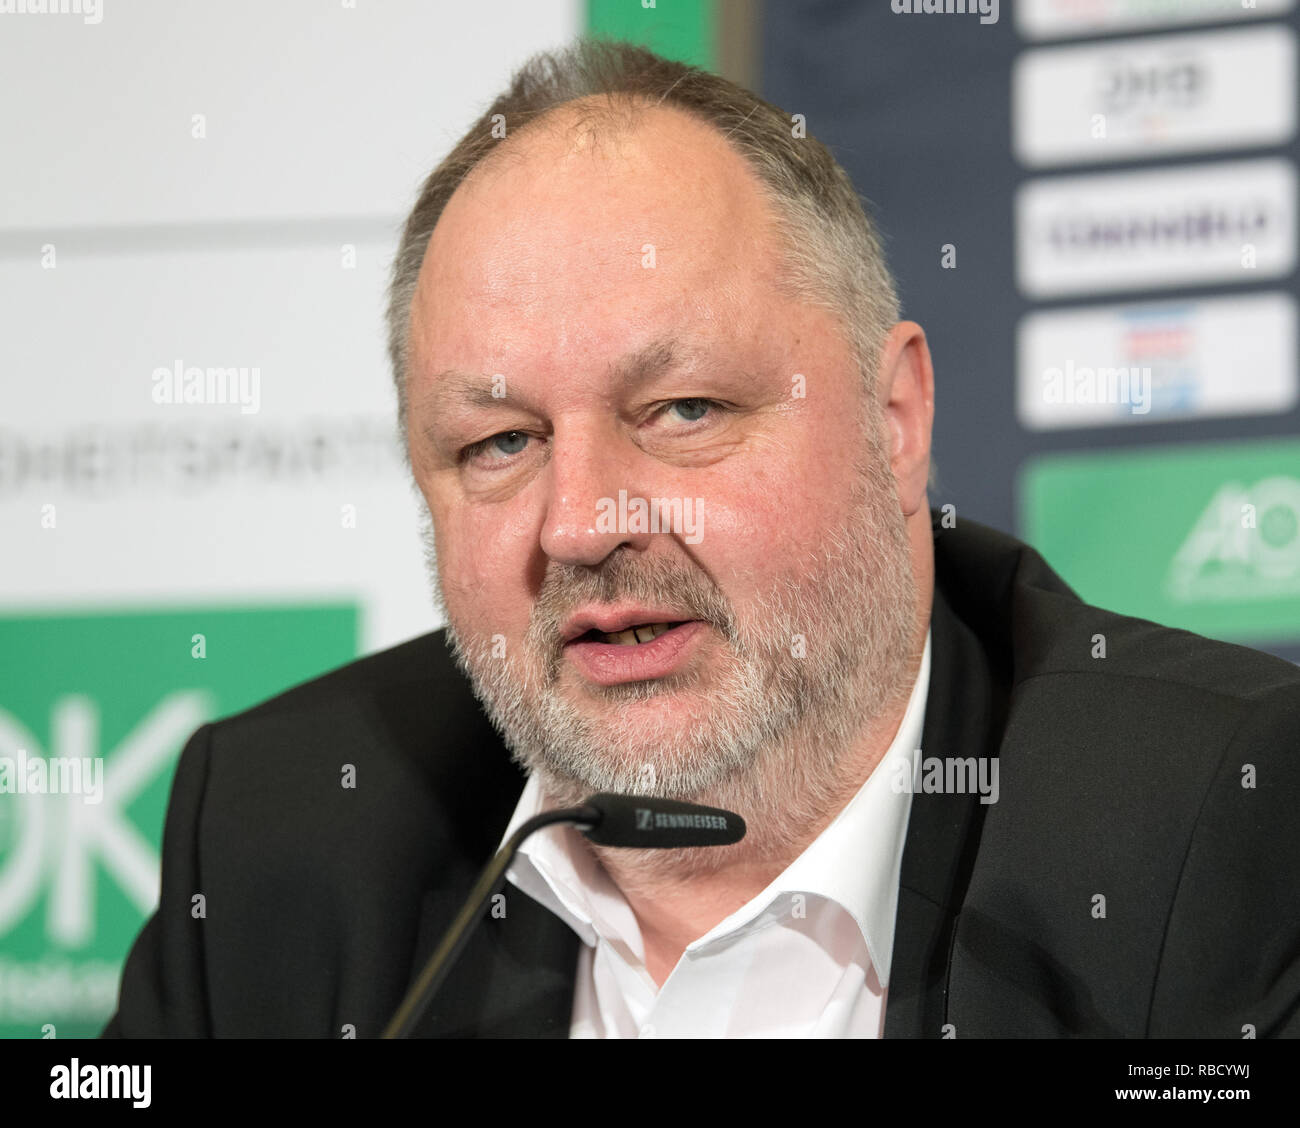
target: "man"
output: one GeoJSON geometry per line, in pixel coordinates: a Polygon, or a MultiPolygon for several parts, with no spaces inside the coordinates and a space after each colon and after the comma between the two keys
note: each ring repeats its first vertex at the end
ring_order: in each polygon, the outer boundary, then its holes
{"type": "Polygon", "coordinates": [[[394,270],[390,338],[409,462],[430,514],[430,560],[447,630],[366,659],[195,734],[180,760],[165,832],[162,901],[131,952],[110,1034],[371,1036],[381,1031],[494,849],[528,816],[605,790],[683,798],[740,812],[750,832],[735,846],[651,851],[597,847],[559,826],[533,837],[424,1020],[423,1035],[676,1036],[1273,1035],[1300,1031],[1300,902],[1295,875],[1300,673],[1283,661],[1086,606],[1028,547],[928,504],[934,373],[921,327],[902,321],[878,241],[844,172],[782,113],[729,83],[632,48],[585,46],[528,65],[430,177],[408,222],[394,270]]]}

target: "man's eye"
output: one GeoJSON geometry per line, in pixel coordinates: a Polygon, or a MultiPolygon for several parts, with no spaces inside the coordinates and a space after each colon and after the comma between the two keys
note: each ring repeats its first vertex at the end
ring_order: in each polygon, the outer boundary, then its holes
{"type": "Polygon", "coordinates": [[[674,401],[668,405],[668,410],[678,412],[678,417],[687,422],[695,422],[702,418],[709,409],[717,406],[713,401],[702,398],[691,398],[674,401]]]}
{"type": "Polygon", "coordinates": [[[465,462],[485,454],[489,459],[498,458],[507,458],[519,453],[523,450],[527,443],[529,436],[525,433],[517,431],[509,431],[494,435],[464,448],[461,454],[461,460],[465,462]]]}

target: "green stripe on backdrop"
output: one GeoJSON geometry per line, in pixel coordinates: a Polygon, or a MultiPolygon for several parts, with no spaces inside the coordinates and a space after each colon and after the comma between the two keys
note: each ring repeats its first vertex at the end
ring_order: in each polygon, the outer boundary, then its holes
{"type": "Polygon", "coordinates": [[[1100,453],[1048,454],[1029,460],[1020,475],[1021,528],[1029,541],[1085,600],[1111,610],[1222,639],[1254,645],[1300,641],[1300,439],[1248,440],[1213,444],[1171,444],[1100,453]]]}
{"type": "Polygon", "coordinates": [[[667,57],[712,70],[717,67],[717,43],[714,0],[587,0],[586,32],[594,36],[630,41],[649,48],[667,57]]]}

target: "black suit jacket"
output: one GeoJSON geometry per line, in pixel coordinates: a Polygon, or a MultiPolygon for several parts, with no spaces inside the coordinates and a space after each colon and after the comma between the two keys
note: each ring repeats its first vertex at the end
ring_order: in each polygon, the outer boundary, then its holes
{"type": "MultiPolygon", "coordinates": [[[[1300,1034],[1300,669],[1279,659],[1085,605],[1029,546],[967,520],[952,530],[935,526],[936,588],[932,618],[932,673],[922,739],[924,757],[999,756],[1000,797],[987,805],[975,794],[915,794],[905,842],[885,1036],[1209,1036],[1300,1034]]],[[[195,733],[180,758],[164,830],[161,900],[126,961],[118,1010],[104,1035],[378,1035],[498,844],[525,783],[436,632],[356,662],[195,733]],[[355,768],[355,788],[341,786],[347,764],[355,768]]],[[[486,915],[421,1027],[427,1036],[567,1036],[580,940],[563,921],[510,885],[504,917],[486,915]]]]}

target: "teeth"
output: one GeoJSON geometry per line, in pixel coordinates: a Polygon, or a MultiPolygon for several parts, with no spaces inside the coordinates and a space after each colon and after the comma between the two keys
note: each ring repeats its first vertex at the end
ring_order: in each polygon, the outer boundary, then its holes
{"type": "Polygon", "coordinates": [[[635,645],[649,642],[670,629],[670,623],[656,623],[632,627],[613,634],[600,633],[600,640],[606,643],[622,645],[635,645]]]}

